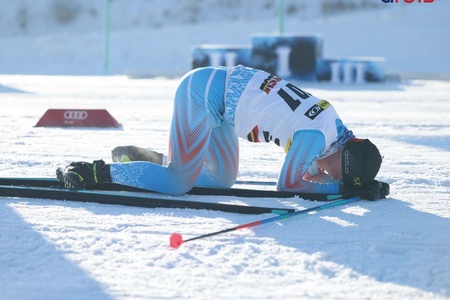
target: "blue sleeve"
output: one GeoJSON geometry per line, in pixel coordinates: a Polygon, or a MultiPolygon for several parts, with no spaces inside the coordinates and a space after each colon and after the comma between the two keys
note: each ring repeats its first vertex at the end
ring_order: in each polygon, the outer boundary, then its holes
{"type": "Polygon", "coordinates": [[[291,146],[286,156],[277,184],[277,189],[283,191],[291,191],[312,193],[331,194],[339,193],[340,186],[339,181],[334,180],[326,183],[319,183],[305,180],[304,177],[308,170],[321,155],[324,151],[325,141],[323,134],[317,130],[302,130],[295,133],[291,146]]]}

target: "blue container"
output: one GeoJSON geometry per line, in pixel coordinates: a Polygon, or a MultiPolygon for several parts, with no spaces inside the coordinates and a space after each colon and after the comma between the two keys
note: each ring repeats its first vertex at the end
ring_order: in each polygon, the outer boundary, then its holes
{"type": "Polygon", "coordinates": [[[317,35],[252,35],[252,54],[253,66],[283,78],[288,78],[312,81],[316,81],[316,69],[318,61],[322,56],[322,52],[323,46],[322,37],[317,35]]]}
{"type": "Polygon", "coordinates": [[[240,64],[251,67],[252,66],[251,55],[251,46],[222,45],[208,44],[193,47],[192,52],[191,61],[191,65],[193,69],[201,67],[212,66],[234,66],[240,64]]]}
{"type": "Polygon", "coordinates": [[[381,64],[384,62],[384,58],[380,57],[352,57],[348,58],[323,59],[318,61],[316,77],[318,81],[330,81],[334,83],[354,83],[377,82],[381,82],[385,80],[385,75],[381,64]]]}

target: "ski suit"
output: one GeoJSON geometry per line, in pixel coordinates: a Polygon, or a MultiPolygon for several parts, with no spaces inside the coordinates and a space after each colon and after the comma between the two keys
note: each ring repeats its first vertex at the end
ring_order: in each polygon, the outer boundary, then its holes
{"type": "Polygon", "coordinates": [[[160,165],[148,162],[111,163],[111,177],[113,182],[173,195],[182,194],[190,190],[193,186],[220,187],[231,187],[237,179],[239,160],[239,147],[238,136],[252,142],[273,142],[285,150],[286,157],[278,178],[277,190],[317,193],[338,193],[340,186],[339,182],[324,174],[317,167],[314,161],[337,152],[353,135],[343,124],[333,107],[329,102],[317,98],[282,79],[263,71],[249,68],[240,65],[235,67],[209,67],[192,70],[182,78],[175,95],[172,122],[170,132],[168,160],[167,165],[160,165]]]}

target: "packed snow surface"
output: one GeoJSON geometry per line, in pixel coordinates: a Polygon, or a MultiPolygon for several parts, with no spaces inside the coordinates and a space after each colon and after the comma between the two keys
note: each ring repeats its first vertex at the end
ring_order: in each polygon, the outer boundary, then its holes
{"type": "MultiPolygon", "coordinates": [[[[374,84],[350,85],[295,82],[303,89],[332,103],[345,123],[357,136],[370,138],[379,147],[384,158],[378,178],[392,185],[388,200],[362,201],[248,229],[239,230],[186,243],[176,250],[169,248],[169,236],[176,231],[186,239],[269,217],[273,214],[248,215],[189,209],[155,209],[54,200],[0,197],[0,299],[217,299],[450,299],[450,80],[400,80],[374,84]]],[[[136,145],[166,152],[173,97],[181,74],[189,70],[189,46],[198,43],[247,43],[252,32],[274,31],[274,19],[261,20],[254,11],[248,21],[240,19],[234,22],[210,18],[207,24],[174,22],[146,29],[132,22],[112,31],[111,73],[116,76],[74,76],[102,74],[101,32],[75,29],[89,21],[81,18],[69,28],[49,31],[51,23],[30,23],[27,32],[19,32],[1,25],[0,70],[0,177],[54,177],[56,167],[80,160],[90,161],[101,158],[111,163],[110,151],[117,145],[136,145]],[[33,127],[48,108],[105,108],[123,125],[119,129],[33,127]],[[160,76],[134,80],[125,75],[127,69],[160,76]]],[[[312,32],[325,33],[325,56],[386,56],[387,71],[449,73],[449,3],[436,0],[431,4],[379,4],[382,8],[333,16],[286,20],[287,31],[312,32]]],[[[284,157],[282,149],[272,144],[254,144],[241,140],[240,180],[276,181],[284,157]]],[[[322,204],[298,198],[284,199],[182,196],[186,199],[215,202],[302,209],[322,204]]],[[[33,1],[34,7],[42,7],[50,1],[33,1]]]]}
{"type": "MultiPolygon", "coordinates": [[[[450,297],[450,156],[449,81],[409,81],[357,86],[337,86],[329,84],[302,84],[304,89],[333,103],[346,124],[357,136],[368,137],[380,147],[384,159],[378,178],[392,185],[389,199],[371,202],[365,201],[321,211],[317,213],[185,243],[177,251],[169,248],[170,233],[177,232],[188,238],[265,218],[272,215],[242,215],[201,210],[132,208],[121,206],[29,199],[0,198],[0,245],[1,283],[0,299],[66,299],[213,298],[317,298],[428,299],[450,297]]],[[[96,77],[0,75],[0,82],[10,91],[1,94],[0,131],[2,139],[0,174],[4,177],[53,177],[56,167],[78,160],[104,159],[110,163],[110,150],[117,145],[133,144],[166,151],[173,95],[178,79],[130,79],[126,77],[96,77]],[[124,126],[119,129],[70,129],[33,127],[47,108],[105,108],[124,126]]],[[[254,144],[241,140],[240,179],[275,181],[284,156],[282,149],[272,144],[254,144]]],[[[212,201],[230,203],[303,209],[320,204],[300,199],[250,199],[231,197],[210,197],[212,201]]]]}

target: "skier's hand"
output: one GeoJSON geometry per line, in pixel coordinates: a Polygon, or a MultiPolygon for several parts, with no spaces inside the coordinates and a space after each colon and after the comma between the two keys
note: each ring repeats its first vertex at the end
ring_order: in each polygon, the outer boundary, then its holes
{"type": "Polygon", "coordinates": [[[386,198],[390,191],[390,187],[388,183],[381,182],[374,179],[370,184],[358,186],[352,185],[343,185],[343,193],[344,197],[353,197],[358,196],[363,199],[370,200],[374,200],[386,198]]]}

